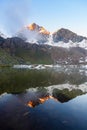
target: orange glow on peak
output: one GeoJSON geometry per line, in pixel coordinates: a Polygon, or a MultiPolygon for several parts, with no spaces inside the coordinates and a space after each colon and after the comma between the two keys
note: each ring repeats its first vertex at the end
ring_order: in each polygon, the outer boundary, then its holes
{"type": "Polygon", "coordinates": [[[49,35],[51,33],[48,31],[43,27],[40,28],[40,33],[49,35]]]}
{"type": "Polygon", "coordinates": [[[34,23],[31,24],[25,27],[28,27],[26,28],[32,31],[36,29],[37,31],[38,29],[38,32],[42,34],[49,35],[51,33],[45,29],[45,28],[34,23]]]}
{"type": "Polygon", "coordinates": [[[28,26],[26,27],[31,30],[32,30],[32,31],[36,29],[36,24],[34,23],[32,24],[31,24],[28,26]]]}

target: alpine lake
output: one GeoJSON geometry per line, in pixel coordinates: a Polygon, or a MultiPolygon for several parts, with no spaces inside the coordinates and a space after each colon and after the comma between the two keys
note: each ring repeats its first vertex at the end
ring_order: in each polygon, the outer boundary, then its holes
{"type": "Polygon", "coordinates": [[[39,69],[36,65],[36,68],[16,67],[1,67],[0,70],[0,130],[87,130],[87,67],[71,66],[48,66],[40,68],[39,69]]]}

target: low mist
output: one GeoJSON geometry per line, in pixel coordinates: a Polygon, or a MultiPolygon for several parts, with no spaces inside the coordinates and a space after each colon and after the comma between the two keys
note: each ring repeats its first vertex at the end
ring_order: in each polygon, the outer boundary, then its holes
{"type": "Polygon", "coordinates": [[[0,4],[0,8],[3,8],[3,12],[0,13],[0,17],[2,18],[0,18],[2,25],[0,25],[0,26],[4,32],[8,35],[12,36],[24,26],[28,24],[29,23],[30,7],[31,0],[8,0],[9,1],[7,4],[7,0],[6,3],[5,0],[2,0],[4,1],[0,4]],[[11,4],[8,4],[9,2],[11,4]]]}

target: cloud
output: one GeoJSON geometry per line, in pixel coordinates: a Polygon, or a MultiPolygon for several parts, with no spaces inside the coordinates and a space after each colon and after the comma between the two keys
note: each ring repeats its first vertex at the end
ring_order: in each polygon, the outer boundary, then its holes
{"type": "Polygon", "coordinates": [[[29,19],[30,11],[30,6],[31,0],[9,0],[6,2],[7,1],[3,2],[3,6],[2,15],[3,15],[1,20],[3,21],[2,24],[3,24],[2,27],[7,30],[7,32],[11,35],[12,35],[17,32],[20,28],[27,24],[29,20],[27,19],[29,19]]]}

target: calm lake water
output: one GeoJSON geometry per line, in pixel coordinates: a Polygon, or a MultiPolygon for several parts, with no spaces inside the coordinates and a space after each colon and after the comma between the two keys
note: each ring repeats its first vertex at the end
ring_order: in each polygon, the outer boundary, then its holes
{"type": "Polygon", "coordinates": [[[6,68],[8,69],[2,68],[4,69],[0,69],[0,130],[53,130],[87,130],[87,80],[87,76],[86,69],[82,70],[75,68],[71,69],[67,69],[62,71],[55,69],[34,70],[24,69],[18,69],[6,68]]]}

